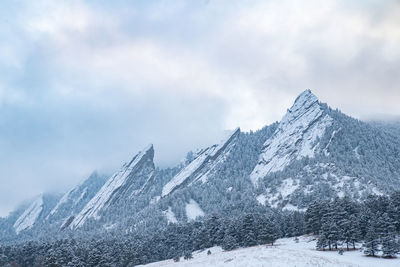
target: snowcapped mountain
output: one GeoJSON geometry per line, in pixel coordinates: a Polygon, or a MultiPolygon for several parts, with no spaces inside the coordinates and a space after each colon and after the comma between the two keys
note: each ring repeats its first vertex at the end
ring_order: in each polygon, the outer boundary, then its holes
{"type": "Polygon", "coordinates": [[[24,208],[22,214],[20,214],[13,224],[13,227],[17,235],[18,234],[23,231],[28,230],[39,224],[42,224],[45,218],[48,213],[54,206],[58,199],[58,197],[53,195],[47,194],[41,194],[32,200],[30,204],[24,208]]]}
{"type": "Polygon", "coordinates": [[[400,136],[384,128],[380,125],[369,124],[349,117],[339,111],[330,109],[326,104],[321,104],[311,91],[305,90],[296,100],[293,106],[283,118],[273,136],[265,142],[258,164],[251,173],[250,178],[255,185],[261,185],[257,199],[261,204],[291,210],[298,210],[304,208],[313,200],[328,199],[347,196],[353,199],[361,199],[370,194],[387,194],[400,188],[400,160],[398,156],[400,152],[400,136]]]}
{"type": "Polygon", "coordinates": [[[33,202],[24,212],[16,221],[13,226],[17,234],[21,231],[27,229],[31,228],[38,218],[43,209],[43,197],[41,194],[40,196],[36,198],[33,202]]]}
{"type": "Polygon", "coordinates": [[[243,209],[244,202],[250,205],[260,204],[267,207],[291,210],[302,210],[313,201],[347,196],[353,199],[362,199],[371,194],[387,194],[400,188],[400,136],[394,131],[384,127],[370,124],[349,117],[337,110],[333,110],[319,100],[310,90],[306,90],[297,97],[293,105],[278,124],[269,126],[256,133],[241,133],[236,131],[229,140],[224,156],[209,165],[202,165],[207,154],[207,148],[170,181],[164,186],[162,196],[166,197],[170,193],[183,196],[170,196],[172,204],[163,205],[164,213],[183,221],[190,217],[184,211],[185,206],[194,199],[205,214],[217,213],[243,209]],[[186,202],[179,205],[175,204],[182,197],[186,202]],[[198,171],[197,166],[205,167],[198,171]],[[223,207],[225,203],[231,207],[223,207]]]}
{"type": "Polygon", "coordinates": [[[154,152],[153,146],[151,145],[144,150],[135,155],[131,161],[123,166],[120,170],[110,177],[97,193],[72,221],[70,227],[73,228],[77,228],[83,225],[89,218],[98,219],[108,208],[116,208],[120,204],[125,204],[138,195],[144,190],[148,182],[152,177],[154,173],[155,167],[153,162],[154,152]]]}
{"type": "Polygon", "coordinates": [[[46,218],[49,222],[61,224],[62,229],[67,224],[69,224],[75,215],[80,212],[85,205],[90,201],[100,188],[105,182],[106,176],[99,175],[97,172],[94,172],[84,181],[64,194],[55,207],[49,213],[46,218]]]}
{"type": "Polygon", "coordinates": [[[40,198],[14,213],[6,220],[0,221],[0,234],[8,236],[11,230],[20,233],[52,231],[60,235],[83,231],[102,233],[106,231],[130,232],[135,231],[149,231],[178,222],[188,222],[215,214],[227,216],[236,216],[248,211],[258,212],[273,208],[286,210],[301,211],[314,201],[325,200],[346,196],[352,199],[363,199],[369,194],[388,194],[400,188],[400,138],[398,127],[389,128],[386,124],[362,122],[330,108],[327,104],[321,103],[309,89],[299,95],[281,121],[254,132],[241,132],[239,128],[230,133],[222,142],[208,147],[188,156],[186,162],[170,168],[157,168],[154,164],[154,147],[150,145],[139,153],[106,181],[102,176],[94,175],[65,194],[58,202],[51,205],[40,198]]]}
{"type": "Polygon", "coordinates": [[[318,145],[316,142],[325,133],[325,129],[332,124],[332,119],[321,107],[317,97],[308,89],[298,96],[293,106],[288,111],[281,121],[273,136],[265,142],[262,153],[259,158],[259,162],[251,173],[250,178],[254,185],[257,185],[258,180],[264,177],[270,173],[283,170],[287,166],[294,160],[298,160],[307,157],[312,158],[318,145]]]}
{"type": "Polygon", "coordinates": [[[172,192],[177,188],[185,183],[200,181],[204,183],[207,181],[207,174],[211,172],[216,166],[218,164],[223,161],[223,159],[230,151],[234,145],[234,141],[240,132],[240,128],[235,129],[229,136],[218,145],[214,145],[205,149],[198,154],[196,158],[185,167],[170,181],[163,187],[161,196],[164,197],[172,192]]]}

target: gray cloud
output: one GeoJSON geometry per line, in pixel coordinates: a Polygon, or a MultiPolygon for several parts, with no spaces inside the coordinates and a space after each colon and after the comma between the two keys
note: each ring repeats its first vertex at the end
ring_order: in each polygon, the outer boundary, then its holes
{"type": "Polygon", "coordinates": [[[4,215],[22,199],[47,190],[63,191],[85,177],[94,169],[111,172],[148,143],[155,143],[157,163],[162,166],[174,165],[189,150],[216,142],[224,130],[240,126],[246,130],[259,128],[280,118],[291,104],[297,94],[306,88],[310,88],[324,101],[357,118],[369,118],[378,115],[400,116],[400,94],[399,85],[400,6],[398,1],[323,1],[301,1],[139,1],[134,4],[126,1],[40,1],[3,1],[0,5],[1,24],[0,63],[0,167],[2,171],[0,195],[0,214],[4,215]]]}

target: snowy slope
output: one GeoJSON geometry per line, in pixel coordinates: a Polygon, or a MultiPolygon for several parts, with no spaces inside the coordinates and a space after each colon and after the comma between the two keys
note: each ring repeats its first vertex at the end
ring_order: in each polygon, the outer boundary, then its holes
{"type": "Polygon", "coordinates": [[[43,209],[43,195],[39,195],[33,202],[23,213],[16,221],[13,226],[17,234],[18,234],[23,230],[25,230],[31,228],[37,220],[39,216],[43,209]]]}
{"type": "Polygon", "coordinates": [[[200,180],[204,182],[207,180],[207,174],[215,165],[218,162],[223,158],[225,154],[229,153],[231,146],[236,138],[240,132],[240,128],[237,128],[220,143],[220,144],[209,147],[204,150],[188,165],[184,168],[175,176],[163,187],[161,196],[163,197],[169,194],[185,182],[190,178],[192,183],[194,181],[200,180]]]}
{"type": "MultiPolygon", "coordinates": [[[[154,154],[153,146],[149,145],[147,148],[137,154],[129,163],[124,165],[121,170],[116,173],[110,178],[106,182],[99,191],[88,203],[76,217],[75,217],[70,226],[72,228],[76,228],[81,226],[85,223],[88,218],[100,219],[99,212],[107,208],[110,204],[113,197],[117,197],[117,191],[121,188],[127,186],[129,187],[129,178],[135,175],[136,172],[140,172],[141,166],[146,163],[148,159],[150,159],[154,172],[154,165],[152,161],[154,154]]],[[[152,176],[152,171],[147,175],[147,180],[152,176]]],[[[135,191],[130,193],[138,193],[136,189],[135,191]]]]}
{"type": "Polygon", "coordinates": [[[257,185],[258,180],[264,177],[270,173],[283,170],[293,160],[300,159],[304,157],[313,157],[316,146],[315,141],[324,134],[326,128],[331,124],[332,120],[329,116],[325,114],[319,103],[317,98],[309,89],[298,96],[293,106],[288,111],[281,121],[273,136],[265,142],[261,155],[259,157],[259,162],[251,173],[250,178],[254,185],[257,185]]]}
{"type": "Polygon", "coordinates": [[[59,202],[57,204],[51,211],[47,217],[48,218],[52,215],[53,215],[58,212],[59,212],[61,208],[60,207],[67,203],[71,198],[72,200],[72,195],[77,191],[80,186],[79,184],[78,186],[72,189],[63,195],[59,202]]]}
{"type": "Polygon", "coordinates": [[[68,218],[80,212],[82,209],[98,191],[105,182],[105,177],[98,174],[94,172],[84,181],[64,194],[57,204],[50,212],[45,219],[48,220],[52,223],[65,221],[68,218]]]}
{"type": "Polygon", "coordinates": [[[196,220],[196,218],[204,216],[204,212],[203,211],[200,207],[198,203],[192,199],[190,199],[189,203],[187,203],[185,207],[187,218],[190,220],[188,221],[196,220]]]}
{"type": "Polygon", "coordinates": [[[257,267],[307,267],[311,266],[330,267],[379,267],[377,266],[385,267],[400,266],[400,259],[385,259],[366,257],[359,251],[345,251],[343,255],[339,255],[337,252],[331,251],[316,251],[315,246],[316,242],[307,237],[300,237],[298,244],[291,238],[279,239],[275,246],[258,246],[247,248],[238,249],[231,251],[222,251],[220,247],[215,247],[202,251],[194,252],[192,260],[184,260],[182,256],[179,263],[172,260],[157,262],[145,265],[149,267],[168,267],[191,266],[208,266],[257,267]],[[207,250],[211,250],[211,255],[207,255],[207,250]]]}
{"type": "Polygon", "coordinates": [[[78,186],[64,195],[55,208],[44,199],[44,205],[31,205],[30,209],[22,208],[7,222],[7,227],[12,230],[30,229],[27,234],[61,229],[57,223],[64,222],[63,226],[74,228],[82,226],[89,218],[98,219],[93,225],[110,229],[125,230],[127,222],[140,230],[141,225],[158,227],[160,217],[164,216],[167,222],[183,222],[186,217],[189,221],[209,212],[244,212],[246,208],[257,203],[267,207],[289,210],[304,210],[313,200],[323,200],[346,196],[357,200],[365,198],[369,194],[387,194],[400,189],[400,138],[394,130],[382,129],[382,125],[374,126],[352,118],[319,102],[309,89],[300,94],[281,121],[255,132],[241,133],[238,128],[219,144],[201,150],[197,153],[188,155],[185,162],[174,167],[165,169],[159,168],[155,169],[152,159],[154,151],[151,146],[136,156],[100,188],[91,190],[87,185],[78,186]],[[198,209],[189,199],[196,199],[198,209]],[[42,223],[42,219],[49,214],[48,220],[42,223]],[[239,195],[247,197],[232,198],[239,195]]]}

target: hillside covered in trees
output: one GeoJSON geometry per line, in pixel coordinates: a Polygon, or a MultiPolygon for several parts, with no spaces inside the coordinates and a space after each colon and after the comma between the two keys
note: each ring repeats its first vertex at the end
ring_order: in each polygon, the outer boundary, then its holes
{"type": "Polygon", "coordinates": [[[179,223],[171,223],[165,228],[153,233],[129,234],[116,236],[110,235],[99,236],[90,238],[68,238],[51,242],[41,241],[34,241],[21,244],[0,246],[0,264],[5,266],[12,263],[16,263],[20,266],[131,266],[169,259],[178,259],[182,256],[189,260],[193,251],[205,249],[215,246],[221,246],[224,250],[228,250],[265,244],[273,244],[278,238],[287,237],[295,237],[306,234],[314,235],[317,240],[316,249],[321,251],[328,250],[348,250],[362,248],[365,255],[372,256],[378,256],[386,258],[396,257],[400,250],[399,236],[400,232],[400,192],[395,192],[389,197],[372,195],[362,202],[353,201],[347,198],[337,198],[331,201],[316,202],[309,206],[305,212],[272,210],[266,213],[248,213],[238,217],[231,217],[215,214],[202,221],[197,221],[183,224],[179,223]]]}

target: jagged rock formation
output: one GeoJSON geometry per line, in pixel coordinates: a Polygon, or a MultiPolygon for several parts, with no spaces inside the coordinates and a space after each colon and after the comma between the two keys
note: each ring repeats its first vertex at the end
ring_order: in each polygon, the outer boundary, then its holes
{"type": "Polygon", "coordinates": [[[41,223],[44,221],[46,216],[53,207],[58,199],[58,197],[53,195],[47,194],[41,194],[34,199],[33,199],[32,203],[25,208],[20,216],[14,221],[13,227],[18,235],[20,232],[28,230],[41,223]]]}
{"type": "Polygon", "coordinates": [[[164,186],[162,192],[161,196],[164,197],[172,192],[177,188],[185,184],[192,183],[198,181],[202,181],[203,183],[207,181],[207,174],[211,172],[215,167],[218,164],[222,162],[224,157],[228,155],[234,144],[235,139],[236,139],[240,132],[240,128],[236,128],[225,140],[223,140],[220,144],[209,147],[200,152],[194,160],[184,168],[170,181],[164,186]]]}
{"type": "Polygon", "coordinates": [[[250,177],[253,183],[262,185],[257,200],[264,205],[291,210],[298,210],[306,207],[311,201],[345,196],[355,199],[362,199],[371,194],[387,194],[400,187],[400,160],[397,156],[400,152],[400,137],[394,133],[347,116],[336,110],[332,110],[325,104],[320,103],[308,89],[296,99],[295,103],[282,120],[273,136],[265,144],[259,162],[253,171],[250,177]]]}
{"type": "Polygon", "coordinates": [[[82,209],[94,196],[105,182],[105,175],[100,175],[96,172],[94,172],[84,181],[63,195],[56,205],[47,216],[46,220],[53,224],[60,224],[61,228],[65,228],[72,220],[75,215],[79,213],[82,209]]]}
{"type": "Polygon", "coordinates": [[[154,173],[155,167],[153,162],[154,154],[154,150],[152,144],[144,150],[135,155],[131,161],[123,166],[120,170],[107,180],[103,187],[99,191],[73,220],[71,223],[71,228],[76,228],[81,226],[90,218],[99,219],[102,213],[111,208],[117,208],[118,205],[125,204],[143,191],[154,173]]]}
{"type": "Polygon", "coordinates": [[[56,203],[38,200],[14,212],[7,218],[0,221],[0,235],[9,237],[13,234],[19,238],[50,231],[61,236],[65,233],[74,234],[82,231],[102,233],[106,231],[147,231],[173,223],[197,220],[217,212],[226,216],[237,216],[247,211],[264,211],[274,208],[288,210],[303,210],[311,201],[347,196],[353,199],[363,199],[369,194],[388,194],[400,188],[400,139],[398,128],[387,128],[385,124],[369,124],[349,117],[319,101],[309,89],[300,94],[281,121],[254,132],[245,133],[237,129],[219,144],[210,146],[190,156],[184,164],[164,169],[156,168],[153,163],[154,149],[152,145],[140,152],[128,163],[106,181],[100,176],[92,176],[86,181],[68,192],[56,203]]]}
{"type": "Polygon", "coordinates": [[[37,197],[33,202],[24,212],[16,221],[13,225],[17,234],[21,231],[27,229],[31,228],[36,221],[43,209],[43,200],[42,196],[37,197]]]}
{"type": "Polygon", "coordinates": [[[331,125],[332,119],[321,107],[316,96],[308,89],[296,98],[294,105],[288,111],[281,121],[274,135],[269,139],[265,143],[257,165],[251,174],[250,178],[255,186],[259,180],[270,173],[283,170],[287,166],[294,160],[298,160],[305,157],[313,157],[317,145],[316,140],[322,137],[327,127],[331,125]]]}

